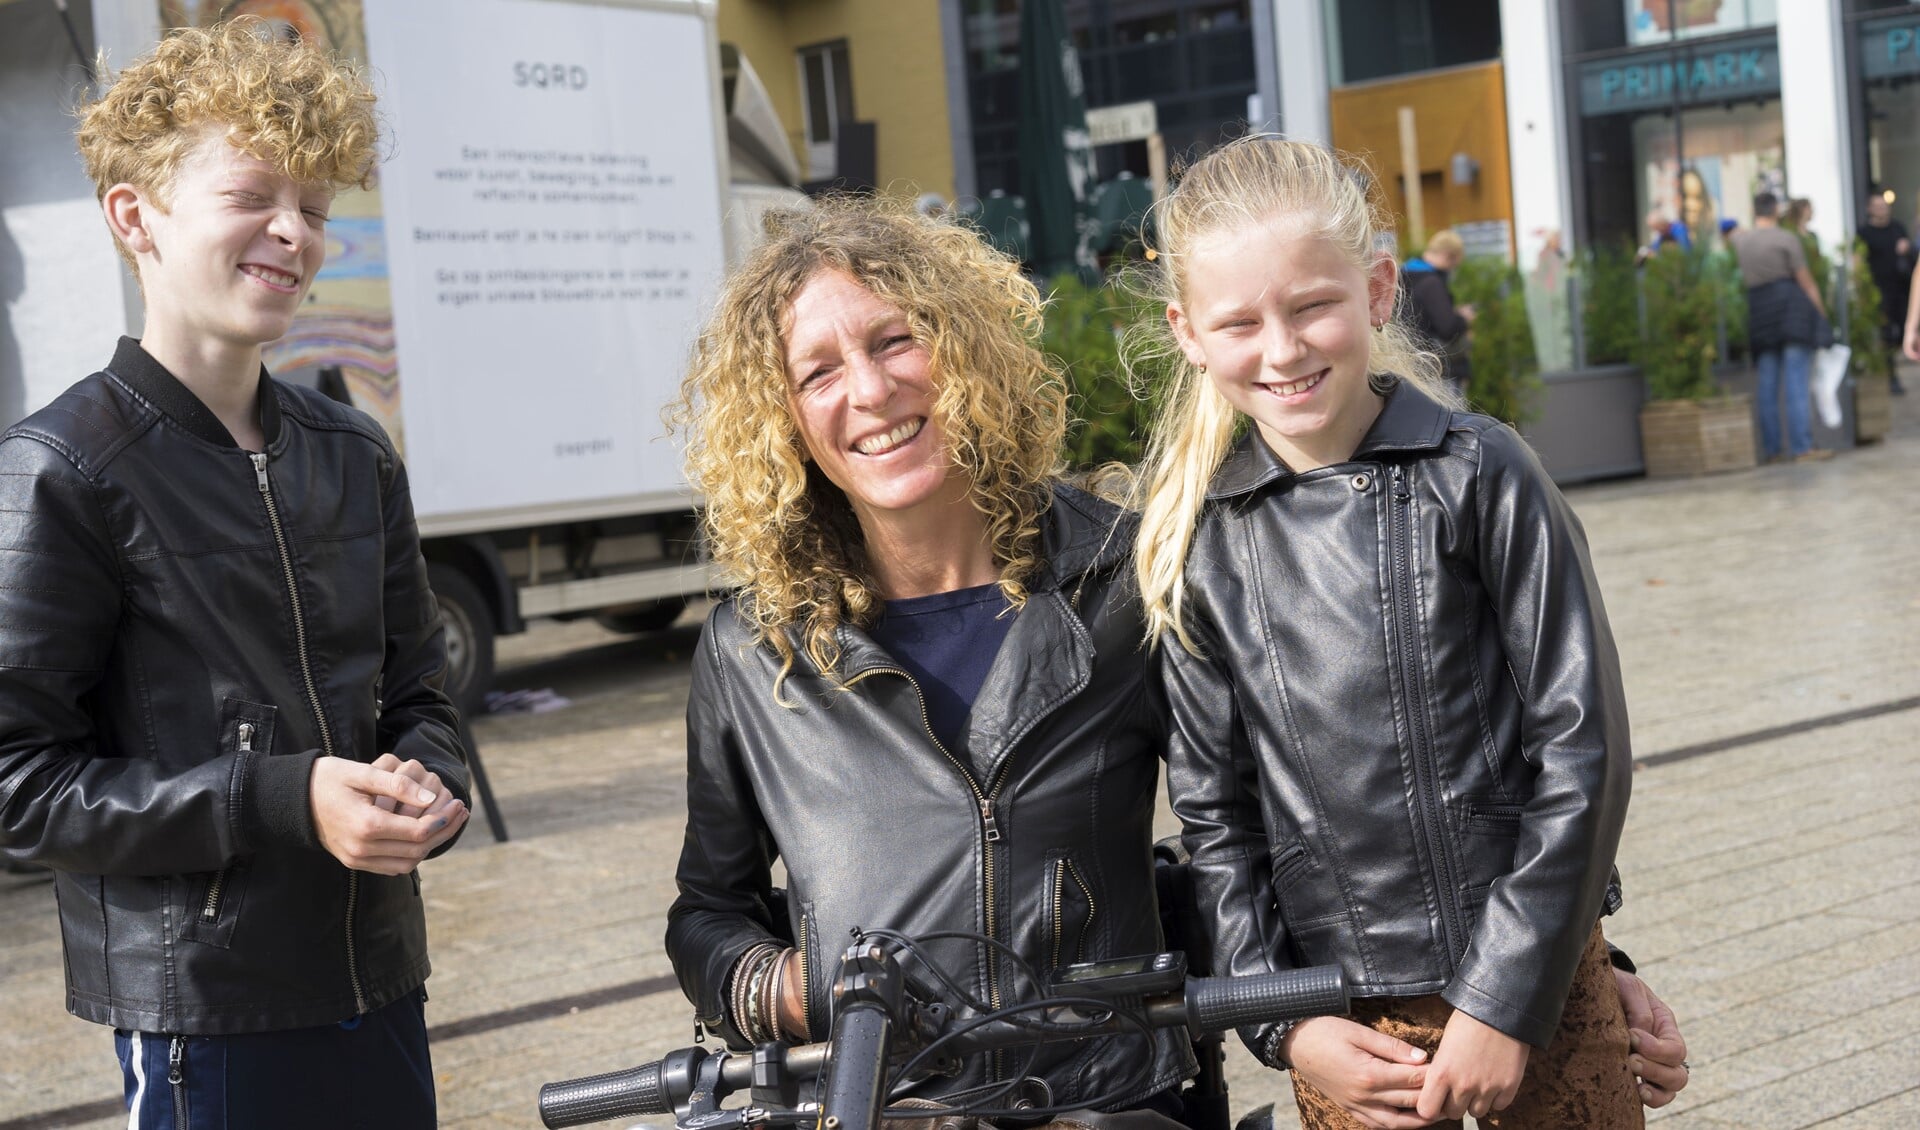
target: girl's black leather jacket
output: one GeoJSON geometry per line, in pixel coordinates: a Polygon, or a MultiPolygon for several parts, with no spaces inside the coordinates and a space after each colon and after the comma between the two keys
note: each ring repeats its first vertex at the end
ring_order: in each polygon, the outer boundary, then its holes
{"type": "Polygon", "coordinates": [[[1172,722],[1168,789],[1185,826],[1201,912],[1216,922],[1215,968],[1236,973],[1318,963],[1340,963],[1360,996],[1439,994],[1480,1020],[1538,1047],[1553,1035],[1577,961],[1599,915],[1627,806],[1632,761],[1619,666],[1580,524],[1522,439],[1487,416],[1447,410],[1402,381],[1350,460],[1296,476],[1250,431],[1214,479],[1188,565],[1186,618],[1207,657],[1199,660],[1170,638],[1160,647],[1172,722]]]}
{"type": "MultiPolygon", "coordinates": [[[[700,1020],[739,1044],[724,1003],[728,972],[747,948],[776,937],[798,944],[806,963],[808,1023],[815,1040],[830,1030],[830,985],[852,928],[889,928],[913,935],[955,930],[984,933],[1011,945],[1043,974],[1056,964],[1154,952],[1160,948],[1150,832],[1164,740],[1163,711],[1141,640],[1138,600],[1127,563],[1132,529],[1117,507],[1058,484],[1041,536],[1045,568],[1005,638],[972,710],[966,750],[947,750],[929,733],[916,683],[886,652],[856,628],[841,630],[843,689],[800,658],[780,692],[795,708],[774,701],[778,661],[769,648],[748,646],[748,631],[730,601],[715,608],[696,652],[688,714],[688,824],[665,944],[700,1020]],[[788,870],[783,922],[769,872],[777,855],[788,870]]],[[[1166,1089],[1193,1070],[1187,1043],[1162,1031],[1151,1044],[1134,1037],[1047,1046],[1030,1072],[1050,1084],[1054,1101],[1072,1105],[1111,1095],[1113,1108],[1166,1089]]],[[[1033,990],[978,943],[943,941],[928,947],[957,980],[986,1002],[1013,1003],[1033,990]]],[[[950,1095],[1014,1070],[1023,1052],[1006,1052],[928,1088],[950,1095]]]]}
{"type": "Polygon", "coordinates": [[[310,768],[323,752],[369,762],[382,752],[421,761],[465,800],[466,778],[453,707],[439,689],[445,663],[441,626],[420,553],[404,471],[381,427],[353,409],[261,376],[264,460],[239,449],[211,411],[132,340],[124,338],[108,370],[85,379],[0,439],[0,854],[55,869],[70,1011],[87,1020],[154,1033],[216,1035],[315,1026],[365,1013],[417,988],[429,973],[418,879],[353,873],[317,845],[307,799],[310,768]]]}

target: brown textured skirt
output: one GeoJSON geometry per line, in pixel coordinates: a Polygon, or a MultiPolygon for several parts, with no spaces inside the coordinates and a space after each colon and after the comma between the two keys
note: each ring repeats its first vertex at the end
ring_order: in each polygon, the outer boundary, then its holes
{"type": "MultiPolygon", "coordinates": [[[[1596,925],[1576,972],[1558,1030],[1546,1049],[1532,1049],[1516,1099],[1510,1107],[1477,1120],[1480,1126],[1505,1130],[1549,1130],[1556,1127],[1589,1130],[1641,1130],[1646,1122],[1637,1083],[1628,1063],[1629,1043],[1626,1021],[1601,930],[1596,925]]],[[[1454,1009],[1437,994],[1414,998],[1370,998],[1354,1001],[1352,1019],[1434,1054],[1454,1009]]],[[[1304,1130],[1359,1130],[1362,1124],[1294,1072],[1292,1080],[1304,1130]]],[[[1441,1120],[1433,1127],[1462,1128],[1461,1120],[1441,1120]]]]}

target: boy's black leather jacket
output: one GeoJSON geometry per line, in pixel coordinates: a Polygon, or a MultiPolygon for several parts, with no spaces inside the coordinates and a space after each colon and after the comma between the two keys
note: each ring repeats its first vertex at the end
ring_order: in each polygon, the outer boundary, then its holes
{"type": "MultiPolygon", "coordinates": [[[[928,731],[917,687],[904,670],[862,631],[841,630],[843,690],[799,657],[776,703],[774,685],[779,662],[769,648],[748,646],[748,629],[730,602],[715,608],[696,653],[688,715],[688,825],[665,942],[683,987],[703,1020],[739,1043],[723,1002],[728,973],[747,948],[777,936],[797,941],[808,969],[808,1020],[815,1040],[829,1031],[831,982],[852,928],[979,932],[1010,944],[1043,974],[1056,965],[1160,950],[1150,844],[1164,723],[1127,561],[1132,526],[1113,505],[1059,484],[1041,534],[1045,565],[972,706],[967,751],[943,749],[928,731]],[[786,921],[775,921],[769,868],[777,854],[787,868],[786,921]]],[[[1050,1083],[1054,1101],[1071,1105],[1113,1095],[1112,1108],[1165,1089],[1193,1070],[1186,1041],[1162,1031],[1151,1046],[1134,1037],[1045,1046],[1031,1072],[1050,1083]]],[[[942,940],[927,947],[961,984],[985,1001],[1014,1004],[1034,991],[978,944],[942,940]]],[[[927,1089],[950,1095],[987,1080],[985,1056],[927,1089]]],[[[1011,1074],[1024,1053],[1002,1052],[997,1070],[1011,1074]]]]}
{"type": "Polygon", "coordinates": [[[1253,432],[1232,451],[1213,482],[1188,564],[1185,617],[1207,658],[1198,660],[1170,638],[1160,646],[1173,725],[1168,788],[1186,829],[1201,912],[1217,920],[1215,966],[1240,974],[1280,966],[1340,963],[1360,996],[1436,994],[1501,1031],[1540,1047],[1553,1035],[1574,970],[1601,908],[1628,801],[1631,768],[1627,717],[1616,654],[1579,523],[1522,439],[1488,417],[1447,410],[1402,381],[1350,460],[1295,476],[1253,432]]]}
{"type": "Polygon", "coordinates": [[[154,1033],[225,1034],[321,1025],[371,1010],[418,987],[429,972],[417,878],[352,873],[317,846],[308,801],[308,775],[323,752],[369,762],[382,752],[420,760],[464,799],[467,785],[454,708],[438,688],[445,663],[442,633],[421,557],[404,472],[383,430],[363,415],[308,391],[261,378],[264,468],[238,446],[202,403],[132,341],[124,339],[107,371],[88,377],[0,439],[0,851],[55,868],[71,1011],[84,1019],[154,1033]]]}

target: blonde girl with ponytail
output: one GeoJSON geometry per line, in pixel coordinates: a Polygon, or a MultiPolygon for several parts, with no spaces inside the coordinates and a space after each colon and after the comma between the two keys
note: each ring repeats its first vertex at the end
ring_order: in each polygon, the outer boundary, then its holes
{"type": "Polygon", "coordinates": [[[1598,924],[1626,809],[1631,760],[1616,656],[1578,522],[1521,438],[1500,422],[1466,411],[1394,316],[1399,287],[1391,240],[1366,174],[1322,146],[1253,136],[1222,146],[1194,164],[1154,212],[1157,244],[1145,278],[1167,310],[1164,324],[1135,331],[1132,356],[1173,371],[1146,464],[1135,557],[1150,644],[1158,650],[1170,715],[1168,787],[1194,861],[1198,900],[1214,930],[1216,974],[1338,962],[1358,997],[1353,1018],[1322,1018],[1248,1034],[1263,1061],[1292,1069],[1304,1126],[1413,1128],[1472,1115],[1488,1127],[1638,1127],[1644,1124],[1629,1031],[1598,924]]]}

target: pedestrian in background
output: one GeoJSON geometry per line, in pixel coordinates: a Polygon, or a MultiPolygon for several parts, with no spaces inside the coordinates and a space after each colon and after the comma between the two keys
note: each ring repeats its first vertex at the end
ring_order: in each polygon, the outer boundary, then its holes
{"type": "Polygon", "coordinates": [[[1891,216],[1891,206],[1881,193],[1867,196],[1864,218],[1858,228],[1858,234],[1866,249],[1868,270],[1880,294],[1881,304],[1880,340],[1887,354],[1893,394],[1903,394],[1905,390],[1898,376],[1897,367],[1915,261],[1912,242],[1905,227],[1891,216]]]}
{"type": "Polygon", "coordinates": [[[1427,348],[1442,357],[1442,377],[1464,398],[1471,380],[1470,329],[1478,313],[1471,304],[1456,305],[1450,288],[1450,276],[1464,258],[1464,243],[1451,228],[1434,232],[1421,255],[1409,260],[1405,267],[1406,310],[1408,322],[1427,348]]]}
{"type": "Polygon", "coordinates": [[[1799,234],[1781,227],[1779,198],[1767,191],[1754,196],[1754,226],[1732,236],[1749,304],[1748,336],[1757,374],[1756,398],[1763,459],[1809,461],[1831,458],[1831,451],[1813,447],[1809,385],[1813,350],[1831,343],[1831,328],[1799,234]],[[1782,402],[1785,406],[1783,437],[1782,402]]]}
{"type": "Polygon", "coordinates": [[[419,548],[405,472],[386,433],[364,414],[266,374],[260,347],[284,336],[325,258],[325,223],[337,189],[367,183],[375,156],[374,96],[358,74],[310,45],[278,39],[257,19],[173,33],[83,110],[78,142],[111,232],[142,287],[143,338],[122,338],[111,362],[0,437],[0,855],[53,868],[71,1013],[113,1028],[132,1130],[242,1128],[430,1130],[436,1106],[425,1024],[426,927],[416,865],[449,846],[466,820],[464,759],[454,708],[440,689],[446,666],[444,635],[419,548]]]}
{"type": "Polygon", "coordinates": [[[1150,637],[1161,656],[1169,708],[1168,789],[1191,855],[1197,902],[1214,921],[1217,971],[1238,975],[1337,962],[1356,994],[1353,1015],[1266,1026],[1251,1041],[1263,1063],[1291,1069],[1304,1128],[1414,1128],[1469,1115],[1507,1127],[1639,1128],[1643,1123],[1628,1032],[1600,925],[1630,789],[1632,758],[1618,660],[1579,523],[1525,441],[1503,423],[1459,408],[1428,357],[1393,318],[1397,270],[1375,247],[1381,215],[1354,171],[1323,146],[1254,136],[1217,148],[1186,173],[1158,211],[1160,291],[1181,363],[1153,439],[1136,557],[1150,637]]]}

